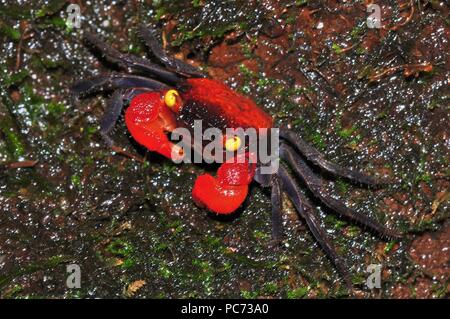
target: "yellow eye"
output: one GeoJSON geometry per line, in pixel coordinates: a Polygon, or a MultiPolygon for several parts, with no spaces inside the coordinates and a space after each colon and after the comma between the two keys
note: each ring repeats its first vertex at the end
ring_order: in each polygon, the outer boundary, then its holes
{"type": "Polygon", "coordinates": [[[228,138],[225,142],[225,147],[227,151],[233,151],[233,152],[239,149],[241,145],[241,139],[237,136],[233,136],[235,137],[228,138]]]}
{"type": "Polygon", "coordinates": [[[177,98],[179,97],[179,93],[175,90],[173,89],[171,89],[167,91],[164,97],[164,101],[167,106],[171,108],[175,106],[177,103],[177,98]]]}

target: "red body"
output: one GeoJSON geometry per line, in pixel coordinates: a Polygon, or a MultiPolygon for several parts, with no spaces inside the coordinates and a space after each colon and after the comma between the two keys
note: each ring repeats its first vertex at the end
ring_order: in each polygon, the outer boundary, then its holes
{"type": "Polygon", "coordinates": [[[185,92],[181,91],[181,95],[183,100],[183,105],[178,113],[178,120],[184,123],[178,123],[181,125],[189,125],[192,118],[202,119],[206,124],[211,123],[214,127],[223,128],[271,128],[273,123],[272,117],[259,108],[252,100],[232,90],[224,84],[214,80],[203,78],[187,79],[187,88],[185,92]]]}
{"type": "MultiPolygon", "coordinates": [[[[171,159],[180,158],[184,155],[167,137],[167,133],[178,127],[184,127],[193,130],[194,120],[202,120],[203,130],[211,127],[220,128],[223,132],[227,128],[271,128],[273,124],[272,117],[259,108],[253,101],[235,92],[225,85],[214,80],[201,78],[187,79],[183,86],[177,92],[175,105],[168,107],[165,97],[169,91],[144,93],[133,98],[125,114],[126,125],[135,140],[149,149],[171,159]]],[[[220,214],[228,214],[234,212],[244,201],[248,192],[248,186],[252,181],[256,167],[255,163],[249,163],[248,159],[251,154],[246,154],[245,163],[228,162],[221,165],[216,177],[206,174],[199,176],[195,183],[193,191],[193,199],[200,206],[220,214]]]]}

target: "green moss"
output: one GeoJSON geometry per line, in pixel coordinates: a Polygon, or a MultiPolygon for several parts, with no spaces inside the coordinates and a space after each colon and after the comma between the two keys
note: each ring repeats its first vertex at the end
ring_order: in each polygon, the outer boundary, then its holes
{"type": "Polygon", "coordinates": [[[337,190],[343,195],[347,193],[350,187],[350,184],[347,182],[340,178],[338,178],[335,183],[337,190]]]}
{"type": "Polygon", "coordinates": [[[219,38],[223,37],[226,33],[230,32],[239,28],[239,24],[232,23],[228,25],[219,26],[215,28],[201,28],[194,30],[188,31],[186,27],[182,26],[178,27],[180,32],[177,39],[171,42],[172,46],[181,46],[184,42],[192,40],[196,38],[211,37],[215,38],[219,38]]]}
{"type": "Polygon", "coordinates": [[[182,221],[180,220],[176,220],[172,222],[171,222],[166,226],[171,229],[172,229],[172,235],[176,235],[180,233],[184,229],[184,225],[182,221]]]}
{"type": "Polygon", "coordinates": [[[359,233],[360,235],[361,229],[357,226],[352,225],[347,228],[347,235],[352,238],[358,235],[359,233]]]}
{"type": "Polygon", "coordinates": [[[10,75],[5,75],[1,81],[0,79],[1,86],[8,88],[13,85],[18,85],[22,83],[29,75],[29,71],[26,69],[21,69],[20,71],[14,72],[10,75]]]}
{"type": "Polygon", "coordinates": [[[241,290],[241,297],[245,299],[256,299],[259,295],[259,293],[255,291],[253,292],[248,291],[244,290],[241,290]]]}
{"type": "Polygon", "coordinates": [[[50,16],[61,10],[65,5],[67,1],[65,0],[51,0],[46,3],[46,5],[37,10],[35,14],[36,18],[42,18],[40,17],[50,16]]]}
{"type": "Polygon", "coordinates": [[[209,247],[210,246],[212,248],[217,248],[221,246],[222,246],[222,238],[218,237],[210,236],[212,235],[208,235],[205,237],[205,241],[209,247]]]}
{"type": "Polygon", "coordinates": [[[241,49],[245,57],[250,59],[251,58],[253,57],[252,51],[251,47],[252,48],[251,44],[247,42],[244,42],[241,46],[242,49],[241,49]]]}
{"type": "Polygon", "coordinates": [[[277,293],[278,291],[278,286],[276,282],[267,282],[269,283],[265,283],[263,287],[263,291],[267,294],[272,295],[277,293]]]}
{"type": "Polygon", "coordinates": [[[26,266],[20,268],[8,274],[4,274],[0,275],[0,289],[6,285],[14,279],[23,275],[30,274],[40,270],[45,270],[52,269],[56,267],[61,264],[65,263],[71,260],[71,258],[67,256],[61,255],[54,255],[45,260],[37,262],[34,262],[26,266]]]}
{"type": "Polygon", "coordinates": [[[418,175],[415,176],[414,181],[415,184],[419,184],[421,182],[430,183],[432,179],[431,176],[431,174],[426,170],[427,160],[425,154],[422,154],[422,156],[418,165],[417,170],[418,175]]]}
{"type": "Polygon", "coordinates": [[[165,175],[170,175],[172,174],[178,169],[177,165],[170,161],[165,161],[163,164],[162,169],[162,173],[167,174],[165,175]]]}
{"type": "Polygon", "coordinates": [[[124,269],[128,269],[132,267],[136,264],[136,259],[134,255],[135,249],[132,244],[128,242],[121,239],[117,238],[110,243],[107,247],[106,250],[116,257],[121,259],[122,263],[120,264],[120,268],[124,269]]]}
{"type": "Polygon", "coordinates": [[[3,2],[1,7],[0,8],[0,17],[4,17],[6,21],[6,19],[15,19],[13,20],[30,19],[31,17],[31,9],[29,6],[19,3],[17,3],[10,1],[10,4],[2,5],[6,2],[3,2]]]}
{"type": "Polygon", "coordinates": [[[6,137],[6,140],[7,148],[10,154],[12,154],[15,159],[16,157],[16,159],[25,155],[25,147],[18,135],[11,129],[4,129],[6,130],[2,130],[6,137]]]}
{"type": "Polygon", "coordinates": [[[193,259],[192,262],[193,265],[198,267],[204,271],[210,271],[212,269],[209,263],[209,262],[198,259],[193,259]]]}
{"type": "Polygon", "coordinates": [[[68,27],[67,22],[69,21],[60,17],[52,17],[49,21],[49,23],[53,26],[57,28],[66,28],[68,27]]]}
{"type": "Polygon", "coordinates": [[[196,8],[201,6],[201,0],[192,0],[191,2],[193,7],[196,8]]]}
{"type": "Polygon", "coordinates": [[[168,279],[173,276],[173,274],[171,270],[169,268],[165,263],[163,263],[159,265],[159,267],[158,272],[161,277],[165,279],[168,279]]]}
{"type": "Polygon", "coordinates": [[[270,238],[270,234],[268,234],[259,230],[255,230],[254,229],[253,234],[256,239],[263,240],[270,238]]]}
{"type": "Polygon", "coordinates": [[[162,242],[158,244],[154,249],[156,252],[160,252],[165,250],[169,247],[168,244],[162,242]]]}
{"type": "Polygon", "coordinates": [[[309,291],[309,287],[299,287],[295,289],[287,292],[287,298],[290,299],[297,299],[306,297],[309,291]]]}
{"type": "Polygon", "coordinates": [[[353,127],[341,129],[338,133],[339,136],[345,139],[346,139],[352,136],[352,134],[356,131],[356,127],[352,126],[353,127]]]}
{"type": "Polygon", "coordinates": [[[39,62],[38,62],[41,67],[46,70],[49,70],[56,69],[56,68],[64,66],[63,62],[60,60],[53,59],[49,59],[44,57],[38,57],[39,62]]]}
{"type": "Polygon", "coordinates": [[[336,54],[340,54],[344,51],[343,50],[338,44],[334,43],[333,43],[331,49],[332,47],[332,49],[336,54]]]}
{"type": "Polygon", "coordinates": [[[0,34],[2,34],[6,36],[8,38],[13,41],[18,41],[21,37],[21,31],[16,28],[11,27],[0,22],[0,34]]]}
{"type": "Polygon", "coordinates": [[[298,7],[299,6],[307,5],[308,1],[309,0],[296,0],[295,3],[298,7]]]}
{"type": "Polygon", "coordinates": [[[48,112],[56,117],[62,114],[66,111],[66,106],[62,103],[55,102],[51,101],[51,102],[47,104],[47,108],[48,112]]]}
{"type": "Polygon", "coordinates": [[[359,26],[356,26],[351,30],[350,35],[353,40],[355,40],[359,39],[362,34],[363,36],[363,28],[359,26]]]}
{"type": "Polygon", "coordinates": [[[81,186],[81,181],[79,176],[75,174],[71,176],[71,181],[72,185],[78,188],[81,186]]]}
{"type": "Polygon", "coordinates": [[[320,150],[324,150],[326,148],[326,144],[323,139],[323,138],[320,132],[316,131],[310,135],[310,139],[313,144],[320,150]]]}
{"type": "Polygon", "coordinates": [[[334,229],[339,230],[346,226],[347,224],[347,222],[340,220],[336,217],[334,215],[328,214],[325,218],[325,222],[331,225],[334,229]]]}
{"type": "MultiPolygon", "coordinates": [[[[292,15],[288,16],[286,20],[286,24],[291,25],[295,24],[297,17],[296,15],[292,15]]],[[[293,37],[295,35],[288,35],[293,37]]]]}
{"type": "Polygon", "coordinates": [[[435,296],[435,298],[445,298],[446,294],[447,296],[448,288],[448,281],[447,279],[447,283],[440,285],[442,284],[433,284],[432,289],[433,293],[435,296]]]}
{"type": "Polygon", "coordinates": [[[356,48],[355,53],[358,55],[366,55],[368,53],[366,49],[364,47],[360,46],[356,48]]]}
{"type": "Polygon", "coordinates": [[[244,75],[244,77],[248,80],[255,77],[256,76],[254,72],[249,69],[245,64],[240,64],[239,67],[240,72],[244,75]]]}
{"type": "Polygon", "coordinates": [[[6,291],[5,294],[2,295],[2,298],[5,299],[13,298],[16,294],[20,293],[23,289],[23,286],[19,284],[16,284],[11,288],[6,291]]]}
{"type": "Polygon", "coordinates": [[[409,227],[405,225],[405,229],[408,231],[420,232],[429,231],[433,231],[437,229],[437,226],[435,221],[431,219],[429,220],[427,220],[421,219],[418,224],[415,225],[411,227],[409,227]]]}
{"type": "Polygon", "coordinates": [[[367,279],[365,274],[359,273],[357,273],[352,276],[351,280],[354,285],[360,285],[365,283],[367,279]]]}
{"type": "Polygon", "coordinates": [[[423,173],[423,174],[416,176],[415,180],[414,181],[415,184],[419,184],[421,182],[430,183],[432,179],[430,175],[427,173],[423,173]]]}
{"type": "Polygon", "coordinates": [[[35,125],[38,119],[42,118],[45,112],[46,103],[45,99],[41,96],[34,93],[32,85],[28,83],[24,83],[20,88],[21,96],[21,101],[24,105],[25,109],[27,110],[27,114],[21,115],[21,121],[27,121],[27,120],[31,122],[31,126],[35,125]]]}
{"type": "Polygon", "coordinates": [[[228,262],[224,262],[222,267],[223,268],[219,269],[219,272],[227,271],[231,269],[232,269],[232,264],[228,262]]]}
{"type": "Polygon", "coordinates": [[[292,124],[296,127],[302,127],[306,125],[306,123],[304,119],[302,118],[296,118],[298,119],[294,119],[292,122],[292,124]]]}
{"type": "Polygon", "coordinates": [[[362,67],[358,73],[357,77],[359,81],[360,80],[365,79],[367,80],[374,72],[374,67],[371,65],[367,65],[363,67],[362,67]]]}
{"type": "Polygon", "coordinates": [[[107,247],[106,250],[114,255],[123,257],[127,257],[131,256],[134,252],[135,250],[133,246],[128,242],[125,241],[121,239],[116,239],[110,243],[107,247]]]}
{"type": "Polygon", "coordinates": [[[396,243],[396,241],[391,241],[385,246],[384,251],[384,253],[388,253],[392,250],[396,243]]]}
{"type": "Polygon", "coordinates": [[[256,83],[258,87],[263,88],[265,88],[269,86],[275,85],[278,82],[274,79],[273,79],[266,77],[262,77],[258,79],[256,83]]]}

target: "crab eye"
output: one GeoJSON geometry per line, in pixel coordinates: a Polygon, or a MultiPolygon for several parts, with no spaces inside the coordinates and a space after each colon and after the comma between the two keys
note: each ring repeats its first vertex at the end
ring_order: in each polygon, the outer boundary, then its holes
{"type": "Polygon", "coordinates": [[[233,152],[239,149],[241,145],[241,140],[238,136],[234,136],[225,140],[225,147],[227,151],[229,151],[233,152]]]}
{"type": "Polygon", "coordinates": [[[169,89],[164,96],[164,101],[167,106],[171,108],[175,106],[177,103],[177,99],[179,98],[179,94],[176,90],[172,89],[169,89]]]}

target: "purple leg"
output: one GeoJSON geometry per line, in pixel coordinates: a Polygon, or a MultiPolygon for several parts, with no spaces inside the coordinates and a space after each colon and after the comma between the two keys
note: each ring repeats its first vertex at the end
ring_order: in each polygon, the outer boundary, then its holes
{"type": "Polygon", "coordinates": [[[335,248],[326,234],[321,227],[318,216],[312,205],[302,193],[295,180],[281,164],[278,173],[280,180],[282,189],[286,192],[293,203],[297,211],[305,220],[314,237],[327,255],[335,265],[338,271],[343,278],[348,288],[351,289],[352,285],[346,264],[340,256],[336,252],[335,248]]]}
{"type": "Polygon", "coordinates": [[[162,90],[170,88],[165,84],[158,81],[140,76],[121,74],[116,74],[101,75],[92,77],[91,78],[79,81],[71,87],[71,92],[77,96],[83,96],[102,91],[109,91],[119,89],[136,88],[144,88],[152,90],[162,90]]]}
{"type": "Polygon", "coordinates": [[[205,77],[205,75],[197,68],[187,63],[177,59],[171,57],[167,55],[157,38],[157,32],[154,30],[143,25],[139,26],[139,35],[150,49],[157,59],[168,68],[179,74],[185,75],[191,77],[205,77]]]}
{"type": "Polygon", "coordinates": [[[145,59],[131,55],[122,53],[107,44],[101,40],[98,36],[89,33],[84,36],[87,42],[88,42],[104,55],[106,59],[112,63],[119,65],[121,68],[135,70],[133,71],[143,72],[152,75],[161,80],[165,82],[173,83],[174,84],[179,83],[182,79],[174,73],[169,71],[165,69],[160,66],[150,62],[145,59]]]}
{"type": "Polygon", "coordinates": [[[401,238],[401,233],[394,230],[388,229],[369,217],[359,212],[347,207],[341,202],[331,197],[327,192],[322,190],[322,179],[314,174],[314,172],[310,169],[305,161],[296,153],[294,149],[287,145],[282,143],[280,147],[280,157],[285,160],[298,176],[306,185],[317,198],[329,208],[346,217],[368,227],[383,236],[390,238],[401,238]]]}
{"type": "Polygon", "coordinates": [[[363,173],[342,167],[330,162],[316,149],[307,143],[291,130],[284,128],[280,128],[280,137],[286,141],[291,145],[310,162],[327,172],[333,175],[342,177],[354,182],[371,186],[378,186],[389,183],[389,181],[381,180],[363,173]]]}

